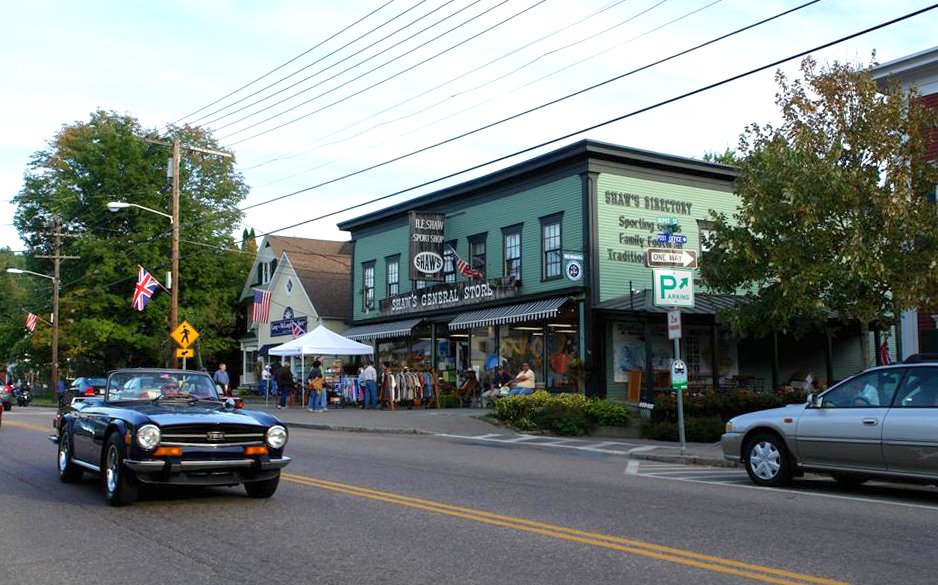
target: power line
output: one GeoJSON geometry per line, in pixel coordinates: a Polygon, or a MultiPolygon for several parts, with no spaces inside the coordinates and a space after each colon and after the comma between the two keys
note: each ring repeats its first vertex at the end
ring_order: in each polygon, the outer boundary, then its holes
{"type": "MultiPolygon", "coordinates": [[[[394,0],[390,0],[346,27],[293,58],[248,83],[205,106],[175,121],[166,127],[177,125],[184,120],[209,108],[232,96],[258,82],[314,50],[360,23],[380,10],[394,2],[394,0]]],[[[256,94],[252,94],[234,103],[236,104],[256,94]]],[[[275,84],[299,72],[296,72],[274,83],[275,84]]],[[[207,115],[211,115],[221,110],[214,112],[207,115]]]]}

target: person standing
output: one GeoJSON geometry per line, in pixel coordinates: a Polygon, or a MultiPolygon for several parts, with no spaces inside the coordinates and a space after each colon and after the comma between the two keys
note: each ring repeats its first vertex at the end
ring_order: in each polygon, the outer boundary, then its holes
{"type": "Polygon", "coordinates": [[[275,378],[278,387],[279,397],[277,409],[282,409],[286,407],[287,398],[293,390],[294,380],[288,364],[283,364],[277,371],[275,378]]]}
{"type": "Polygon", "coordinates": [[[310,392],[308,403],[308,410],[313,413],[326,412],[326,395],[327,393],[321,368],[321,363],[317,358],[313,363],[306,380],[307,384],[307,388],[310,392]]]}
{"type": "Polygon", "coordinates": [[[508,394],[513,395],[532,394],[534,391],[536,377],[528,362],[522,363],[522,368],[518,375],[510,382],[511,385],[516,387],[508,394]]]}
{"type": "Polygon", "coordinates": [[[265,365],[262,371],[261,375],[262,383],[262,387],[265,397],[271,395],[271,382],[272,376],[269,365],[265,365]]]}
{"type": "Polygon", "coordinates": [[[364,384],[364,404],[363,408],[368,409],[377,409],[377,372],[373,365],[369,362],[360,374],[360,379],[364,384]]]}
{"type": "Polygon", "coordinates": [[[231,396],[229,381],[229,376],[226,370],[226,363],[220,363],[218,368],[213,377],[215,383],[222,386],[224,396],[231,396]]]}

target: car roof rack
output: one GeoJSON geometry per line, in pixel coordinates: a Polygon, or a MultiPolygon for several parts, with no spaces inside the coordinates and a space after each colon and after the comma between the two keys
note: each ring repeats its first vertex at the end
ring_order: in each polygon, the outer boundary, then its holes
{"type": "Polygon", "coordinates": [[[938,362],[938,353],[917,353],[911,355],[905,359],[903,363],[910,364],[917,363],[938,362]]]}

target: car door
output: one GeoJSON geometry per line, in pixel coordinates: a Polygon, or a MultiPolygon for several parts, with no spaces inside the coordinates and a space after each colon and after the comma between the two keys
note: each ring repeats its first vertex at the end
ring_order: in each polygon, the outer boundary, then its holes
{"type": "Polygon", "coordinates": [[[73,421],[72,431],[73,451],[75,458],[79,460],[96,464],[96,457],[94,454],[93,441],[95,429],[94,427],[95,423],[93,415],[84,408],[80,406],[70,414],[73,421]]]}
{"type": "Polygon", "coordinates": [[[810,466],[878,470],[886,469],[882,446],[883,423],[896,390],[904,372],[902,368],[869,370],[832,388],[819,397],[819,405],[807,407],[799,419],[796,431],[799,461],[804,465],[810,466]]]}
{"type": "Polygon", "coordinates": [[[885,460],[888,471],[906,474],[918,474],[938,477],[938,365],[912,367],[885,418],[883,426],[883,447],[885,460]]]}

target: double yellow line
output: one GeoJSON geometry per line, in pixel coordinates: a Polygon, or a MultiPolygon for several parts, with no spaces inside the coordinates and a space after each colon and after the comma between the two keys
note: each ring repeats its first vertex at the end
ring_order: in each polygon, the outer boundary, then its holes
{"type": "Polygon", "coordinates": [[[398,505],[549,537],[628,553],[692,567],[779,585],[848,585],[840,581],[782,570],[640,541],[578,530],[504,515],[365,488],[350,484],[334,482],[300,475],[281,473],[281,479],[307,486],[398,505]]]}

